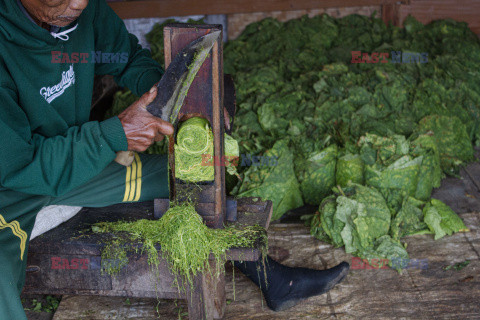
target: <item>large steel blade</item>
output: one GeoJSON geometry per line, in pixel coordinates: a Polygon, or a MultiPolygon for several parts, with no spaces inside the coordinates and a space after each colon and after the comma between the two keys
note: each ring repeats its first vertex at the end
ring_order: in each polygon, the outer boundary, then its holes
{"type": "Polygon", "coordinates": [[[147,110],[153,115],[158,117],[173,124],[176,122],[178,114],[190,87],[194,79],[200,68],[206,59],[214,44],[220,37],[221,31],[214,31],[192,42],[176,55],[168,67],[157,86],[157,95],[155,99],[151,104],[147,106],[147,110]]]}

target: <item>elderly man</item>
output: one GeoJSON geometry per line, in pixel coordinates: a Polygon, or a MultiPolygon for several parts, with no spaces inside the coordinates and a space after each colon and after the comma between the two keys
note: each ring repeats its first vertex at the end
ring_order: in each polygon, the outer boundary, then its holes
{"type": "MultiPolygon", "coordinates": [[[[0,135],[2,139],[0,153],[0,319],[26,319],[19,296],[24,284],[28,244],[37,213],[45,206],[58,204],[70,206],[106,206],[118,203],[144,201],[168,196],[167,171],[167,160],[165,156],[136,155],[135,160],[138,176],[129,180],[126,168],[113,161],[118,151],[144,151],[154,142],[173,132],[172,125],[150,115],[144,108],[156,97],[155,85],[164,73],[161,67],[150,57],[150,53],[139,46],[136,38],[128,33],[121,19],[101,0],[3,0],[0,5],[0,135]],[[90,106],[94,75],[114,75],[117,83],[130,89],[141,98],[118,116],[101,122],[89,121],[90,106]],[[101,52],[101,55],[92,56],[92,52],[101,52]]],[[[283,310],[308,297],[324,293],[344,278],[348,271],[347,262],[323,271],[285,267],[269,259],[265,280],[259,263],[236,263],[237,267],[261,287],[269,307],[275,310],[283,310]],[[268,289],[264,284],[268,280],[268,289]]]]}

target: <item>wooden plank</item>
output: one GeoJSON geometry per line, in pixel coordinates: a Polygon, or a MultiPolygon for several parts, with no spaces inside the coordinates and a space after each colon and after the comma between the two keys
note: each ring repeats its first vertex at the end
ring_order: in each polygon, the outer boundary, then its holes
{"type": "Polygon", "coordinates": [[[476,0],[411,0],[409,5],[400,5],[398,10],[399,20],[399,24],[401,25],[407,16],[411,15],[421,22],[425,24],[429,23],[434,20],[450,18],[459,21],[463,21],[467,22],[474,33],[480,34],[480,7],[480,2],[476,0]]]}
{"type": "MultiPolygon", "coordinates": [[[[123,204],[102,208],[85,208],[73,218],[54,229],[36,238],[30,243],[27,266],[25,292],[33,294],[71,294],[146,297],[151,298],[155,297],[169,299],[181,297],[173,285],[173,276],[170,272],[165,261],[161,258],[159,268],[154,273],[148,264],[146,253],[132,252],[135,248],[142,248],[142,243],[131,243],[128,255],[129,263],[116,277],[101,274],[101,253],[106,243],[110,243],[114,236],[110,234],[101,234],[92,232],[91,225],[97,222],[125,220],[130,221],[141,219],[153,219],[153,202],[123,204]]],[[[241,226],[256,225],[268,227],[272,206],[271,202],[254,201],[249,198],[240,198],[237,202],[250,204],[248,208],[255,208],[250,202],[258,204],[253,213],[238,211],[238,221],[232,224],[241,226]]],[[[226,259],[231,260],[256,261],[260,257],[261,249],[265,245],[259,240],[250,248],[233,248],[227,252],[226,259]]],[[[221,307],[221,303],[217,301],[215,305],[221,307]]],[[[221,294],[221,288],[216,289],[221,294]]]]}
{"type": "Polygon", "coordinates": [[[463,168],[464,173],[465,171],[465,176],[468,176],[474,186],[476,190],[480,192],[480,162],[469,163],[466,167],[463,168]]]}
{"type": "MultiPolygon", "coordinates": [[[[232,267],[226,269],[226,296],[230,301],[226,308],[225,320],[264,320],[339,319],[477,319],[480,312],[480,277],[478,273],[480,266],[478,251],[480,247],[480,218],[478,213],[467,213],[460,215],[471,232],[457,234],[435,241],[431,235],[409,237],[405,239],[410,257],[416,259],[428,259],[428,269],[407,269],[402,275],[391,269],[374,270],[370,269],[351,270],[345,280],[326,294],[308,299],[292,308],[281,312],[274,312],[268,309],[260,291],[251,281],[237,270],[232,275],[232,267]],[[442,267],[469,259],[471,263],[460,271],[451,270],[445,271],[442,267]]],[[[344,248],[335,248],[310,236],[308,228],[300,224],[279,224],[273,223],[269,230],[270,255],[276,260],[288,266],[321,269],[332,267],[342,261],[351,262],[352,256],[345,253],[344,248]]],[[[97,320],[104,319],[113,312],[118,312],[118,318],[125,314],[136,319],[154,319],[156,300],[131,300],[131,306],[124,304],[124,298],[80,297],[70,297],[62,301],[55,320],[79,319],[86,320],[97,320]],[[94,310],[89,317],[84,315],[85,310],[90,308],[94,310]]],[[[179,310],[175,302],[160,300],[158,310],[162,319],[178,319],[179,310]]],[[[180,301],[178,306],[185,308],[184,302],[180,301]]]]}
{"type": "Polygon", "coordinates": [[[469,212],[480,212],[480,196],[476,190],[472,190],[470,181],[466,178],[459,179],[451,177],[447,177],[441,181],[441,187],[433,190],[432,194],[432,198],[439,199],[452,208],[457,214],[469,212]]]}
{"type": "MultiPolygon", "coordinates": [[[[176,198],[175,189],[175,133],[171,134],[173,135],[168,136],[168,157],[169,167],[168,171],[169,191],[169,199],[172,200],[176,198]]],[[[171,42],[172,44],[171,34],[170,30],[164,28],[163,32],[164,36],[164,49],[165,69],[167,69],[170,64],[172,60],[172,53],[171,42]]]]}
{"type": "Polygon", "coordinates": [[[123,19],[154,17],[186,16],[191,15],[218,14],[248,13],[255,12],[284,11],[309,9],[339,7],[352,7],[378,5],[389,3],[395,3],[397,0],[266,0],[262,1],[252,0],[225,0],[220,2],[215,0],[206,0],[202,1],[192,0],[178,0],[174,1],[162,0],[142,0],[134,1],[108,2],[112,9],[123,19]]]}
{"type": "MultiPolygon", "coordinates": [[[[221,30],[221,36],[215,43],[212,52],[212,99],[211,97],[212,105],[213,121],[211,124],[214,137],[214,159],[221,159],[225,156],[224,145],[224,132],[225,128],[224,117],[224,106],[223,101],[224,97],[223,88],[224,79],[223,66],[223,43],[221,39],[223,39],[223,30],[221,25],[219,25],[217,30],[221,30]]],[[[214,228],[222,228],[225,222],[226,212],[226,193],[225,170],[225,165],[214,165],[215,191],[215,217],[214,228]]]]}
{"type": "Polygon", "coordinates": [[[187,286],[187,302],[188,308],[189,320],[212,320],[212,317],[209,318],[207,313],[208,309],[206,307],[204,298],[203,283],[202,278],[199,274],[194,280],[193,284],[194,286],[193,290],[187,286]]]}
{"type": "Polygon", "coordinates": [[[158,319],[170,320],[177,319],[185,319],[183,315],[187,312],[186,300],[173,301],[169,302],[164,300],[150,299],[129,298],[128,300],[123,297],[87,296],[63,296],[60,304],[52,320],[94,320],[117,319],[133,319],[137,320],[158,319]]]}
{"type": "Polygon", "coordinates": [[[89,255],[80,256],[75,254],[69,255],[57,255],[62,259],[68,260],[71,266],[73,259],[83,259],[82,267],[73,269],[66,268],[60,263],[61,268],[54,268],[51,262],[52,255],[46,254],[33,254],[28,257],[28,270],[34,264],[39,268],[35,273],[27,271],[24,292],[30,294],[51,294],[66,295],[64,294],[115,296],[174,299],[182,297],[173,285],[174,278],[164,260],[160,260],[159,268],[154,272],[148,264],[146,255],[128,255],[129,263],[119,274],[114,277],[103,274],[100,269],[102,257],[89,255]]]}
{"type": "Polygon", "coordinates": [[[25,313],[27,317],[28,320],[52,320],[53,316],[53,314],[51,313],[40,311],[25,311],[25,313]]]}
{"type": "MultiPolygon", "coordinates": [[[[225,314],[226,304],[225,277],[225,273],[221,272],[219,276],[212,275],[207,273],[202,275],[202,282],[203,298],[205,302],[205,307],[208,311],[207,315],[207,319],[223,319],[225,314]]],[[[210,266],[213,271],[216,267],[216,261],[210,261],[210,266]]]]}
{"type": "MultiPolygon", "coordinates": [[[[416,236],[405,238],[411,259],[428,259],[428,270],[407,268],[401,275],[392,269],[373,270],[369,269],[351,270],[346,279],[327,294],[311,298],[288,310],[281,312],[272,312],[266,306],[258,289],[239,272],[235,272],[235,301],[228,305],[225,319],[231,320],[264,319],[325,319],[329,318],[352,319],[397,319],[401,318],[420,319],[444,318],[469,319],[476,319],[480,313],[478,302],[480,298],[480,279],[477,271],[480,266],[479,257],[468,243],[466,234],[477,240],[480,234],[474,227],[479,225],[478,214],[472,213],[461,215],[467,226],[474,231],[467,233],[460,233],[435,241],[431,235],[416,236]],[[467,260],[471,261],[470,265],[459,271],[443,270],[444,266],[467,260]]],[[[350,262],[352,256],[345,253],[344,248],[335,248],[310,236],[308,228],[300,224],[272,224],[269,230],[270,256],[285,265],[321,269],[332,267],[342,261],[350,262]]],[[[233,285],[230,280],[231,273],[227,273],[227,299],[233,297],[233,285]]]]}
{"type": "MultiPolygon", "coordinates": [[[[226,305],[225,286],[225,273],[221,272],[217,277],[215,274],[205,273],[197,276],[194,281],[194,291],[187,291],[186,295],[188,307],[189,320],[204,320],[223,319],[225,312],[226,305]]],[[[217,262],[214,260],[209,261],[211,270],[215,270],[217,262]]]]}
{"type": "Polygon", "coordinates": [[[476,152],[477,161],[470,163],[464,167],[460,168],[460,178],[448,177],[442,180],[441,185],[439,188],[433,190],[432,197],[442,201],[448,205],[458,214],[470,212],[480,212],[480,161],[480,153],[477,147],[476,152]]]}
{"type": "Polygon", "coordinates": [[[27,288],[32,288],[31,292],[35,294],[35,288],[42,288],[46,282],[52,290],[77,292],[95,290],[101,291],[106,290],[112,290],[111,278],[107,275],[100,274],[100,257],[92,257],[91,255],[71,254],[60,254],[56,256],[47,254],[39,254],[28,256],[28,269],[26,274],[28,279],[27,288]],[[75,288],[71,288],[73,283],[76,283],[75,288]]]}

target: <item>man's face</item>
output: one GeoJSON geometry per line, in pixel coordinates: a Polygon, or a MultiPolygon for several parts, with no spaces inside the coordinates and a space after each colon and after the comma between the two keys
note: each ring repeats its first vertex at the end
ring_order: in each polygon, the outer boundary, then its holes
{"type": "Polygon", "coordinates": [[[63,27],[68,25],[78,18],[82,12],[87,6],[89,0],[21,0],[22,3],[33,18],[40,26],[43,23],[63,27]]]}

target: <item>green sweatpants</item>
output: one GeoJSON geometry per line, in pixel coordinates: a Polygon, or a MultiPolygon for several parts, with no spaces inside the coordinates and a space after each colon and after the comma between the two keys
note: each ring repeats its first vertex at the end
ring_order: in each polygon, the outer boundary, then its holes
{"type": "Polygon", "coordinates": [[[168,197],[168,175],[167,156],[161,155],[136,155],[135,160],[129,168],[113,162],[97,176],[85,184],[59,197],[39,196],[20,193],[6,189],[0,187],[0,320],[20,320],[26,318],[20,298],[20,294],[24,284],[29,239],[34,225],[37,213],[45,206],[52,205],[63,205],[93,207],[102,207],[124,202],[136,202],[168,197]]]}

